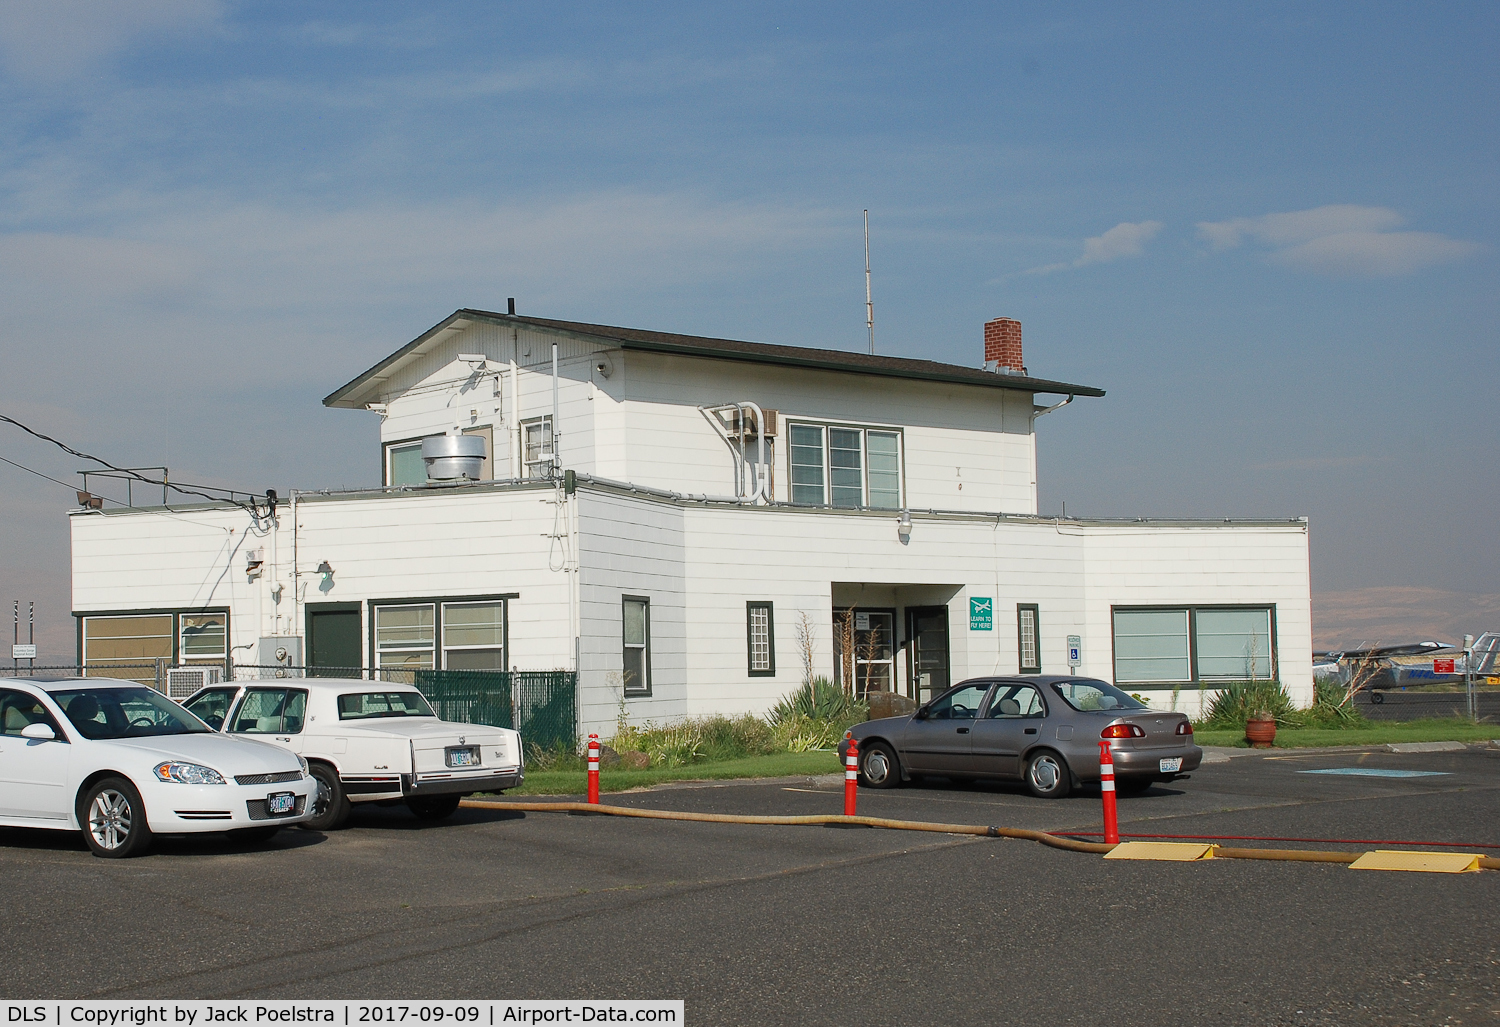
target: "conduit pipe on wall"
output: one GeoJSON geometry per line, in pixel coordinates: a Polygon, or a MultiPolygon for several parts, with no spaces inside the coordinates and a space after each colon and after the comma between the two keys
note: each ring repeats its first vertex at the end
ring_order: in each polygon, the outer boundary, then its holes
{"type": "MultiPolygon", "coordinates": [[[[709,407],[699,406],[699,410],[709,421],[737,459],[735,470],[735,495],[731,501],[744,505],[752,505],[764,499],[766,486],[770,476],[769,463],[766,458],[765,432],[766,428],[764,411],[755,402],[741,401],[709,407]],[[737,414],[737,432],[732,433],[721,416],[731,410],[737,414]],[[748,447],[753,436],[756,447],[756,459],[752,462],[748,455],[748,447]],[[753,487],[747,490],[744,479],[746,468],[754,478],[753,487]],[[749,414],[754,414],[754,432],[748,431],[749,414]]],[[[703,496],[704,501],[713,501],[719,497],[703,496]]]]}

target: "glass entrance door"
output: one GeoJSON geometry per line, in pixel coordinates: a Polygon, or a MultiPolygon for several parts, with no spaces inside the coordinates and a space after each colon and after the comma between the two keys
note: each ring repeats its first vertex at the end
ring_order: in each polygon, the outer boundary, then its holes
{"type": "Polygon", "coordinates": [[[840,674],[840,683],[847,687],[851,683],[856,697],[863,697],[870,691],[892,691],[895,684],[894,610],[853,610],[835,611],[836,666],[840,674]]]}
{"type": "Polygon", "coordinates": [[[945,606],[930,607],[912,607],[907,609],[907,636],[909,640],[909,697],[920,703],[926,703],[946,690],[950,684],[950,663],[948,639],[948,612],[945,606]]]}

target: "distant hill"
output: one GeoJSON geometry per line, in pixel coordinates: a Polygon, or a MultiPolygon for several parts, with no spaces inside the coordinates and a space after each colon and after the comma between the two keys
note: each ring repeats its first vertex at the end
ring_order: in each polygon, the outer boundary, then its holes
{"type": "Polygon", "coordinates": [[[1312,601],[1314,647],[1320,650],[1348,648],[1360,645],[1389,644],[1430,639],[1455,644],[1460,643],[1465,632],[1477,636],[1487,630],[1500,630],[1500,594],[1475,594],[1420,587],[1386,586],[1335,592],[1313,592],[1312,601]]]}

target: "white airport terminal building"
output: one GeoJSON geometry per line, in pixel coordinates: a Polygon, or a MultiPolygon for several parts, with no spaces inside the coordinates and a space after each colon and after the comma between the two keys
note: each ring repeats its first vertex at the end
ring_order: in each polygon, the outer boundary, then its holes
{"type": "Polygon", "coordinates": [[[71,515],[73,604],[81,663],[93,667],[144,657],[178,666],[279,663],[296,668],[576,671],[578,730],[608,732],[623,710],[634,722],[765,711],[812,672],[864,690],[891,690],[918,700],[968,676],[1075,672],[1110,680],[1164,708],[1197,713],[1204,693],[1228,681],[1277,676],[1301,705],[1313,696],[1307,521],[1058,518],[1038,515],[1035,432],[1060,405],[1102,398],[1101,389],[1030,376],[1023,363],[1020,324],[1004,318],[987,323],[974,366],[689,336],[461,309],[338,389],[324,403],[378,421],[383,485],[359,490],[298,491],[258,510],[210,503],[76,511],[71,515]]]}

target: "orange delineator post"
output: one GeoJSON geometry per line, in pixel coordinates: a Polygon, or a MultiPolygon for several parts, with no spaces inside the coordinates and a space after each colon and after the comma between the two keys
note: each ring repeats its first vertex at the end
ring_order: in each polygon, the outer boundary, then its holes
{"type": "Polygon", "coordinates": [[[588,743],[587,756],[588,763],[587,784],[587,803],[599,805],[600,797],[599,774],[600,744],[597,734],[590,734],[588,743]]]}
{"type": "Polygon", "coordinates": [[[1101,739],[1100,746],[1100,759],[1101,789],[1103,801],[1104,833],[1106,844],[1117,844],[1120,840],[1118,829],[1114,769],[1109,742],[1101,739]]]}
{"type": "Polygon", "coordinates": [[[858,754],[857,741],[847,734],[848,747],[845,759],[845,782],[844,815],[849,816],[856,816],[856,811],[858,780],[858,754]]]}

